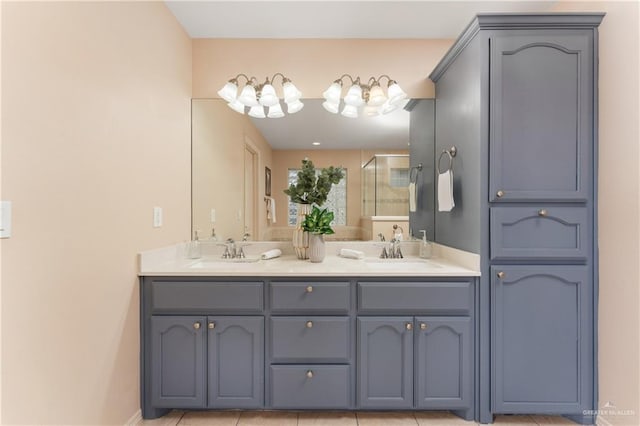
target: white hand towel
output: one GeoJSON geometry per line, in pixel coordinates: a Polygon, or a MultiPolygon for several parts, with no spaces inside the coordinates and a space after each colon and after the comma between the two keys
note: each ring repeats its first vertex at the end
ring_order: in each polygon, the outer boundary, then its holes
{"type": "Polygon", "coordinates": [[[344,248],[340,250],[339,255],[340,256],[345,258],[358,259],[363,259],[364,257],[364,252],[356,250],[344,248]]]}
{"type": "Polygon", "coordinates": [[[410,182],[408,187],[409,195],[409,211],[412,212],[416,212],[417,199],[417,195],[416,191],[417,187],[415,182],[410,182]]]}
{"type": "Polygon", "coordinates": [[[272,197],[265,197],[266,202],[267,214],[267,218],[270,223],[276,223],[276,208],[275,199],[272,197]]]}
{"type": "Polygon", "coordinates": [[[454,201],[453,186],[453,172],[450,170],[448,170],[443,173],[439,173],[438,178],[437,187],[438,191],[437,195],[438,201],[438,211],[443,212],[448,212],[452,210],[455,205],[454,201]]]}
{"type": "Polygon", "coordinates": [[[260,257],[265,260],[276,258],[280,256],[281,256],[282,252],[280,249],[274,249],[263,252],[260,257]]]}

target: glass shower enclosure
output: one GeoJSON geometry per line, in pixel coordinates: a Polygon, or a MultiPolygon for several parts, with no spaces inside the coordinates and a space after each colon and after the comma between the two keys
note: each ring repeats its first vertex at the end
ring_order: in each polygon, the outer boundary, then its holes
{"type": "Polygon", "coordinates": [[[373,156],[362,168],[362,211],[364,217],[385,216],[409,216],[409,193],[408,193],[410,161],[408,154],[379,154],[373,156]]]}

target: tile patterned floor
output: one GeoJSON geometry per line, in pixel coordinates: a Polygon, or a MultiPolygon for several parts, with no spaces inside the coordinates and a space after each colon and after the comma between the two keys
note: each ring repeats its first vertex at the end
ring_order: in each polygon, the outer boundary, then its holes
{"type": "MultiPolygon", "coordinates": [[[[144,426],[451,426],[475,426],[475,422],[464,420],[448,412],[298,412],[254,411],[185,411],[174,410],[162,418],[151,420],[144,420],[137,425],[144,426]]],[[[494,424],[502,426],[539,426],[570,425],[575,423],[558,416],[496,416],[494,424]]]]}

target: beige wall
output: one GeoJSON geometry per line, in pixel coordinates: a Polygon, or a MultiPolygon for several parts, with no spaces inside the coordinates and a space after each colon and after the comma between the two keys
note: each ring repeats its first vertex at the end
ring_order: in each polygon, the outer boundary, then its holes
{"type": "Polygon", "coordinates": [[[637,2],[560,2],[555,6],[555,11],[603,11],[607,13],[599,29],[600,59],[599,74],[599,227],[600,271],[599,340],[599,407],[610,401],[617,407],[607,411],[634,410],[635,416],[607,415],[604,419],[612,424],[635,425],[640,424],[639,294],[640,274],[638,267],[640,256],[640,208],[640,169],[639,96],[639,10],[637,2]]]}
{"type": "Polygon", "coordinates": [[[285,73],[303,92],[303,98],[319,98],[333,80],[346,73],[363,78],[385,74],[396,80],[412,98],[434,98],[434,85],[426,78],[453,42],[451,40],[332,40],[296,39],[250,40],[228,39],[194,39],[193,44],[193,97],[213,98],[217,97],[217,92],[225,82],[239,73],[243,73],[263,79],[278,72],[285,73]]]}
{"type": "Polygon", "coordinates": [[[2,424],[122,424],[139,409],[139,319],[136,253],[188,239],[190,223],[190,142],[191,42],[162,2],[46,3],[2,2],[2,198],[14,201],[13,238],[2,240],[2,424]],[[152,207],[164,207],[164,227],[152,229],[152,207]]]}
{"type": "Polygon", "coordinates": [[[257,178],[257,214],[258,230],[252,238],[263,239],[268,225],[266,215],[264,171],[266,167],[272,168],[272,149],[248,117],[232,110],[222,101],[211,99],[195,99],[192,110],[194,124],[192,136],[193,163],[193,220],[194,230],[202,230],[204,238],[211,235],[211,226],[215,226],[218,240],[229,238],[240,239],[244,233],[244,147],[246,142],[253,147],[258,157],[257,178]],[[216,208],[216,223],[212,225],[210,213],[212,208],[216,208]]]}

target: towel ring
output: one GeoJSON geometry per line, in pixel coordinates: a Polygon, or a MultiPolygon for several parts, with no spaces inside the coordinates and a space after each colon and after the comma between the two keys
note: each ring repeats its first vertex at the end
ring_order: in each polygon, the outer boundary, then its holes
{"type": "Polygon", "coordinates": [[[438,173],[440,174],[445,172],[449,170],[453,171],[453,159],[457,154],[457,149],[454,145],[451,148],[447,150],[447,149],[442,150],[442,151],[438,159],[437,168],[438,173]],[[447,168],[445,171],[441,171],[441,166],[440,168],[442,158],[446,155],[447,155],[449,160],[449,164],[447,168]]]}
{"type": "Polygon", "coordinates": [[[423,163],[419,163],[418,166],[411,167],[410,172],[409,181],[412,183],[416,183],[418,174],[422,171],[423,167],[423,163]],[[416,172],[414,176],[414,171],[416,172]]]}

